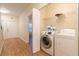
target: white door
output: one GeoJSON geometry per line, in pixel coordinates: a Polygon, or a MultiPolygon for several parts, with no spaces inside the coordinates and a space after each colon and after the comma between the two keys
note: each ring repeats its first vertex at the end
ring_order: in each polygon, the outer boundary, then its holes
{"type": "Polygon", "coordinates": [[[1,20],[0,23],[0,39],[1,41],[3,37],[2,34],[2,29],[1,20]]]}
{"type": "Polygon", "coordinates": [[[40,51],[40,11],[34,8],[33,7],[33,11],[32,15],[33,21],[32,19],[33,23],[33,45],[32,43],[33,47],[33,53],[38,52],[36,51],[40,51]]]}
{"type": "Polygon", "coordinates": [[[3,44],[3,40],[4,42],[3,38],[2,27],[1,22],[1,18],[0,21],[0,55],[2,50],[3,44]]]}
{"type": "Polygon", "coordinates": [[[18,36],[17,31],[18,33],[17,28],[17,22],[8,22],[7,26],[7,30],[8,38],[14,38],[18,37],[17,34],[18,36]]]}
{"type": "Polygon", "coordinates": [[[4,39],[13,38],[17,38],[18,36],[17,23],[18,22],[11,22],[5,21],[2,23],[3,27],[3,31],[4,39]]]}

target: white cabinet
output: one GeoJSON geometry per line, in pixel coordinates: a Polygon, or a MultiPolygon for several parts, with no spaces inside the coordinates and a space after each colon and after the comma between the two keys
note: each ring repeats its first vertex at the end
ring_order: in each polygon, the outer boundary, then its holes
{"type": "Polygon", "coordinates": [[[74,37],[62,36],[56,36],[55,41],[55,55],[58,56],[74,56],[75,52],[75,46],[74,48],[75,44],[75,40],[74,42],[75,38],[74,37]]]}

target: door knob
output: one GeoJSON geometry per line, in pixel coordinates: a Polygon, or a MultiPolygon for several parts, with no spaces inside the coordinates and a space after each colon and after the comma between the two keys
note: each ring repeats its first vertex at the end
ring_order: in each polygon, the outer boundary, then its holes
{"type": "Polygon", "coordinates": [[[8,33],[8,28],[7,31],[8,33]]]}

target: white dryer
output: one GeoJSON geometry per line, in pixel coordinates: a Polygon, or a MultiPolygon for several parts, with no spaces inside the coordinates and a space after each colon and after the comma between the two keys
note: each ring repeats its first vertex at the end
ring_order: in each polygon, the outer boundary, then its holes
{"type": "Polygon", "coordinates": [[[54,40],[54,31],[52,32],[44,32],[41,36],[41,48],[42,50],[50,55],[54,55],[54,51],[55,53],[54,48],[54,43],[55,45],[54,40]]]}

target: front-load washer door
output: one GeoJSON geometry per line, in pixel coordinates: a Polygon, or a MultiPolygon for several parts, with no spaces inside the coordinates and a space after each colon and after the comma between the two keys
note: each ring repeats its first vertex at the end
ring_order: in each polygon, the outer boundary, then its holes
{"type": "Polygon", "coordinates": [[[41,46],[47,49],[51,48],[52,44],[52,42],[49,36],[47,35],[43,35],[41,38],[41,46]]]}

